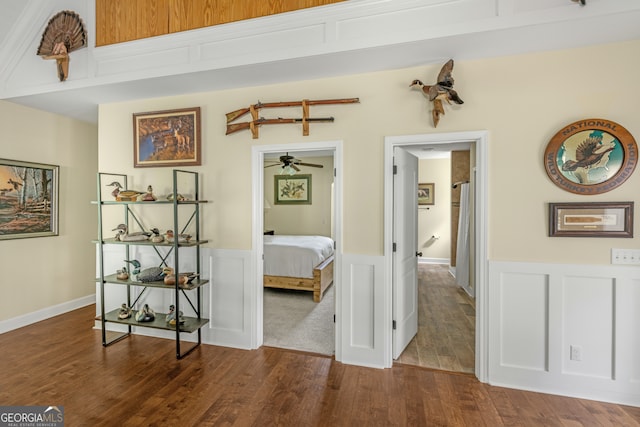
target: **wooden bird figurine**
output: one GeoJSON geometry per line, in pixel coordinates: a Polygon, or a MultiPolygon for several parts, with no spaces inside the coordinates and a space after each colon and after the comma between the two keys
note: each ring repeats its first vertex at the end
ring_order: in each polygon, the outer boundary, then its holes
{"type": "Polygon", "coordinates": [[[146,194],[143,192],[123,189],[122,185],[119,182],[115,181],[105,186],[110,186],[115,187],[111,194],[115,197],[116,201],[136,201],[141,194],[146,194]]]}
{"type": "Polygon", "coordinates": [[[124,224],[120,224],[115,228],[111,231],[117,231],[115,238],[115,240],[120,241],[141,241],[148,240],[152,233],[143,231],[139,232],[128,233],[128,227],[124,224]]]}
{"type": "Polygon", "coordinates": [[[87,46],[87,35],[82,21],[78,14],[72,11],[65,10],[56,14],[50,19],[44,32],[38,49],[37,54],[45,59],[55,59],[57,64],[58,76],[60,81],[64,81],[68,77],[69,57],[69,53],[76,50],[87,46]]]}
{"type": "Polygon", "coordinates": [[[411,83],[410,87],[416,87],[420,88],[422,92],[433,104],[432,114],[434,127],[437,127],[441,115],[444,115],[445,113],[442,101],[444,100],[449,104],[453,103],[460,104],[464,103],[453,88],[454,81],[452,73],[454,62],[451,58],[442,68],[438,76],[437,83],[433,85],[424,85],[421,81],[416,79],[411,83]]]}
{"type": "MultiPolygon", "coordinates": [[[[192,236],[189,234],[184,234],[184,233],[178,235],[178,242],[181,243],[185,243],[190,241],[192,236]]],[[[173,230],[167,230],[166,233],[166,238],[167,242],[172,243],[173,243],[175,238],[173,230]]]]}

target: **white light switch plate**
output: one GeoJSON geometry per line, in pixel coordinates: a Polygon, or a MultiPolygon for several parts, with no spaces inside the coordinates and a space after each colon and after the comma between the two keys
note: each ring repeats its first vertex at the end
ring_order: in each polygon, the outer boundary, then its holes
{"type": "Polygon", "coordinates": [[[640,265],[640,249],[619,249],[611,248],[611,264],[640,265]]]}

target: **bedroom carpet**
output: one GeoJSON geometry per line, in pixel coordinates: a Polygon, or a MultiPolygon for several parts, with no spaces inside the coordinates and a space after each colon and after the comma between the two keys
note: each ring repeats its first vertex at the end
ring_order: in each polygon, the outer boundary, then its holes
{"type": "Polygon", "coordinates": [[[334,309],[334,288],[333,283],[326,291],[320,303],[314,303],[311,292],[294,291],[268,288],[264,288],[264,345],[274,347],[291,349],[327,355],[333,355],[335,351],[335,325],[333,321],[334,309]]]}

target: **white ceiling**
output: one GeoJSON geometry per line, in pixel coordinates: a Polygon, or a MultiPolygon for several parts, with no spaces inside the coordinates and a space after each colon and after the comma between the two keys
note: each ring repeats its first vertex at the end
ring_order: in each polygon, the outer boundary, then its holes
{"type": "MultiPolygon", "coordinates": [[[[587,0],[587,5],[583,7],[568,0],[552,0],[556,2],[564,2],[576,8],[576,19],[504,29],[499,29],[466,35],[457,35],[397,44],[277,61],[124,82],[10,98],[6,100],[92,122],[97,124],[97,104],[139,99],[271,84],[418,66],[430,61],[434,63],[448,57],[455,57],[457,61],[558,49],[564,49],[596,44],[615,42],[640,38],[640,9],[624,13],[602,14],[596,17],[582,17],[581,10],[586,10],[592,1],[594,7],[605,8],[608,0],[587,0]]],[[[3,2],[3,10],[0,16],[0,46],[4,45],[11,32],[12,26],[24,12],[27,2],[13,0],[3,2]]]]}

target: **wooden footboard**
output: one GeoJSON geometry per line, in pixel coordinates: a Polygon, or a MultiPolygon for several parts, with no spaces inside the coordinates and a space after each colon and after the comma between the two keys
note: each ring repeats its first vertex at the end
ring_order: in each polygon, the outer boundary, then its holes
{"type": "Polygon", "coordinates": [[[264,275],[264,287],[286,289],[312,291],[314,302],[320,302],[325,291],[333,281],[333,266],[334,256],[332,255],[314,268],[313,274],[314,278],[300,278],[281,276],[276,276],[264,275]]]}

